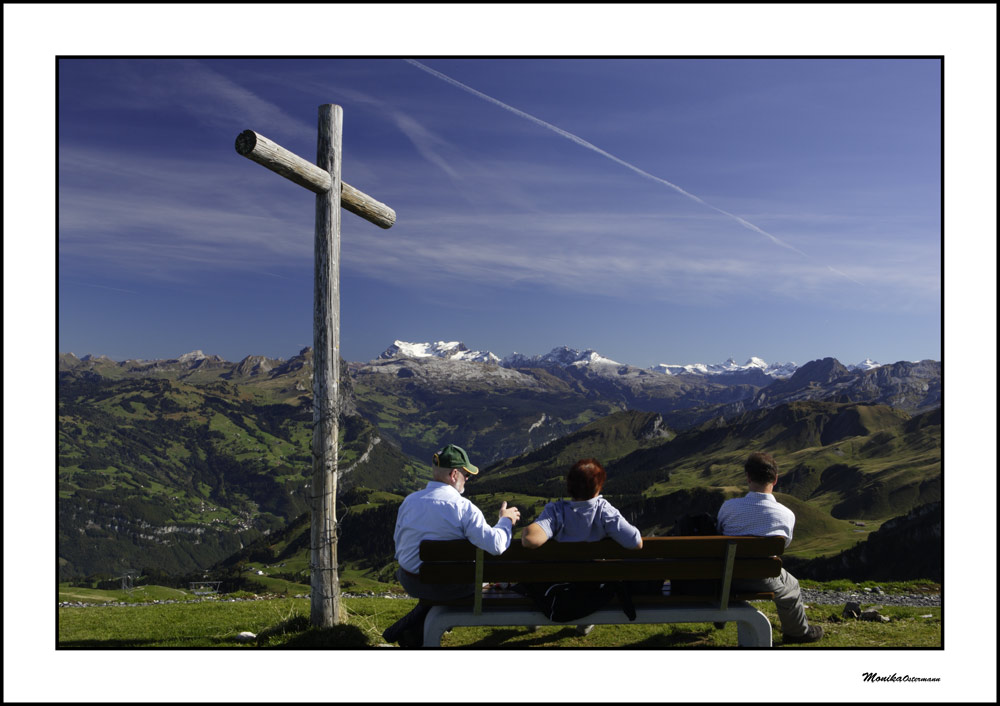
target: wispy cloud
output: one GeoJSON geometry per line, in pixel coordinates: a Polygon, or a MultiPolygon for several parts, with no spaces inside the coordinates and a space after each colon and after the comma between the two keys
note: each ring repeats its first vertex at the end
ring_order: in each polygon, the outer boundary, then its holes
{"type": "MultiPolygon", "coordinates": [[[[208,126],[231,128],[235,125],[253,125],[255,129],[275,135],[302,135],[315,133],[315,126],[289,114],[275,104],[209,67],[203,62],[192,59],[174,59],[163,61],[124,61],[109,62],[102,67],[106,74],[105,80],[114,85],[114,90],[101,99],[117,109],[168,112],[175,115],[188,115],[208,126]]],[[[104,104],[92,103],[91,108],[109,107],[104,104]]]]}
{"type": "Polygon", "coordinates": [[[345,265],[374,277],[419,286],[434,286],[435,279],[470,286],[488,285],[502,288],[518,282],[530,282],[570,292],[616,296],[642,296],[661,301],[719,300],[749,292],[769,292],[798,297],[829,295],[838,287],[815,263],[790,256],[780,259],[781,277],[761,277],[761,273],[775,271],[775,254],[757,248],[721,249],[707,220],[624,217],[619,213],[555,213],[520,219],[517,228],[510,228],[510,215],[500,212],[488,215],[480,212],[437,219],[430,215],[409,224],[399,241],[384,238],[355,240],[345,251],[345,265]]]}
{"type": "Polygon", "coordinates": [[[280,198],[261,198],[261,194],[275,188],[273,175],[262,170],[251,171],[242,179],[234,177],[233,166],[180,158],[146,157],[107,151],[70,148],[60,150],[59,256],[90,260],[110,270],[133,272],[135,276],[177,281],[192,267],[242,268],[266,266],[275,262],[308,262],[312,254],[312,195],[291,185],[280,198]]]}
{"type": "MultiPolygon", "coordinates": [[[[514,180],[506,176],[511,169],[498,169],[498,160],[493,160],[488,168],[438,132],[433,131],[406,110],[395,103],[349,87],[335,81],[324,81],[306,77],[295,82],[296,88],[314,93],[339,95],[349,100],[354,107],[364,107],[373,115],[394,125],[409,141],[422,159],[448,177],[451,190],[466,202],[483,204],[489,201],[504,201],[520,209],[535,210],[534,201],[525,195],[521,179],[514,180]]],[[[424,168],[413,168],[413,172],[419,172],[418,184],[427,182],[429,176],[424,168]]],[[[392,166],[392,170],[399,170],[406,161],[405,156],[399,155],[392,166]]],[[[561,169],[559,176],[564,179],[569,175],[561,169]]],[[[539,165],[528,165],[535,169],[539,165]]]]}
{"type": "Polygon", "coordinates": [[[81,282],[70,279],[63,278],[60,283],[62,285],[72,285],[103,289],[131,294],[139,294],[135,290],[128,289],[97,284],[93,283],[81,282]]]}
{"type": "MultiPolygon", "coordinates": [[[[844,279],[895,294],[888,299],[924,301],[935,280],[919,262],[857,242],[824,263],[794,247],[762,248],[756,238],[732,237],[753,224],[736,216],[722,221],[698,196],[679,201],[667,213],[641,197],[623,208],[621,199],[574,201],[574,196],[641,170],[625,163],[630,171],[566,169],[557,164],[493,157],[485,164],[464,153],[439,126],[429,127],[407,110],[356,90],[340,88],[355,104],[368,107],[407,138],[415,149],[367,161],[367,168],[382,179],[377,197],[396,208],[401,217],[391,231],[347,236],[343,249],[343,267],[405,287],[427,285],[430,273],[470,285],[534,282],[568,291],[623,295],[637,291],[663,302],[701,298],[720,300],[754,289],[793,299],[814,297],[832,300],[844,293],[844,279]],[[446,189],[464,199],[441,198],[446,189]]],[[[179,281],[194,268],[238,268],[277,277],[283,266],[312,266],[313,195],[232,153],[230,161],[83,148],[71,144],[60,146],[60,253],[140,276],[179,281]]],[[[234,112],[252,116],[247,126],[289,125],[290,116],[197,62],[190,62],[191,74],[164,90],[175,100],[185,91],[218,90],[219,94],[199,114],[207,121],[222,121],[234,112]]],[[[809,219],[811,227],[831,232],[844,224],[843,215],[798,213],[745,199],[742,212],[783,219],[793,228],[809,219]]],[[[293,128],[314,135],[315,127],[292,121],[293,128]]],[[[617,162],[623,162],[588,143],[581,145],[617,162]]],[[[682,189],[644,172],[647,180],[682,189]]],[[[587,142],[566,134],[575,143],[587,142]]]]}
{"type": "MultiPolygon", "coordinates": [[[[659,301],[721,301],[752,289],[794,299],[838,296],[838,284],[813,261],[758,248],[719,232],[716,218],[693,207],[669,215],[639,207],[623,214],[614,204],[592,203],[586,209],[568,210],[532,201],[533,209],[512,212],[501,203],[453,205],[444,213],[427,194],[440,186],[426,178],[403,180],[409,192],[398,205],[405,216],[387,233],[348,230],[342,252],[344,268],[398,285],[423,287],[440,278],[470,286],[531,282],[571,292],[620,296],[638,293],[659,301]],[[778,272],[781,276],[760,278],[762,272],[778,272]]],[[[92,265],[161,281],[180,282],[205,271],[235,268],[277,277],[278,267],[312,269],[313,195],[236,159],[232,165],[173,158],[146,158],[114,152],[67,148],[61,152],[60,254],[92,265]]],[[[871,244],[865,251],[871,260],[850,265],[852,277],[881,288],[920,293],[933,284],[933,273],[918,276],[914,266],[921,258],[871,244]]],[[[530,192],[533,180],[551,180],[559,174],[535,173],[519,164],[498,162],[494,176],[520,172],[530,192]]],[[[484,186],[472,174],[464,174],[473,190],[484,186]]],[[[589,178],[570,174],[567,180],[589,178]]]]}
{"type": "MultiPolygon", "coordinates": [[[[705,201],[675,184],[642,169],[596,146],[580,137],[481,92],[417,61],[405,58],[406,62],[446,82],[518,116],[528,120],[610,160],[628,169],[645,178],[666,186],[692,200],[735,221],[742,226],[765,237],[777,246],[788,249],[810,259],[808,254],[741,217],[705,201]]],[[[860,285],[860,283],[830,265],[827,269],[860,285]]]]}

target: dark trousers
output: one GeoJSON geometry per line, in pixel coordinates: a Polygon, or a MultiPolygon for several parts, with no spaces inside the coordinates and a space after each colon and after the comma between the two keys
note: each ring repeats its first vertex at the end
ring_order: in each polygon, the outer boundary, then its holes
{"type": "Polygon", "coordinates": [[[470,583],[454,584],[428,584],[421,581],[417,575],[407,572],[400,568],[396,574],[398,580],[409,595],[419,599],[431,601],[444,601],[464,598],[473,595],[474,588],[470,583]]]}
{"type": "Polygon", "coordinates": [[[734,580],[733,587],[738,590],[768,592],[774,592],[774,601],[784,634],[796,636],[805,634],[809,627],[802,600],[800,587],[796,578],[782,568],[780,576],[771,578],[754,580],[750,579],[734,580]]]}
{"type": "Polygon", "coordinates": [[[419,577],[400,568],[396,575],[399,581],[409,595],[418,599],[417,606],[382,634],[387,642],[400,642],[401,646],[422,646],[424,622],[433,601],[446,601],[464,598],[473,595],[473,586],[467,583],[459,584],[427,584],[420,581],[419,577]]]}

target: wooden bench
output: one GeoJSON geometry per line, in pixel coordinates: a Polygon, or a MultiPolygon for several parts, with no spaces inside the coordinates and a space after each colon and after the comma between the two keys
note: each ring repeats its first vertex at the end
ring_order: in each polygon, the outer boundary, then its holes
{"type": "MultiPolygon", "coordinates": [[[[526,549],[516,541],[501,556],[492,556],[465,540],[422,541],[420,577],[424,583],[469,583],[474,595],[464,600],[435,603],[425,619],[424,646],[439,646],[444,632],[456,626],[566,625],[552,621],[527,598],[513,592],[482,591],[484,583],[587,581],[720,580],[720,590],[712,595],[676,595],[665,586],[661,595],[633,595],[637,623],[736,622],[739,646],[772,646],[770,620],[746,601],[773,599],[773,593],[732,593],[732,580],[776,577],[780,574],[784,537],[761,537],[696,536],[692,537],[644,537],[642,550],[627,550],[610,539],[589,543],[559,543],[553,540],[536,549],[526,549]]],[[[608,606],[574,622],[581,624],[626,624],[630,622],[617,599],[608,606]]]]}

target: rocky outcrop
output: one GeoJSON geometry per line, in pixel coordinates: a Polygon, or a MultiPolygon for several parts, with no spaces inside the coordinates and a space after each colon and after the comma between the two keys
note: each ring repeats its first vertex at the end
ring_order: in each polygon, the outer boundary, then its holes
{"type": "Polygon", "coordinates": [[[230,378],[239,377],[253,377],[267,374],[285,361],[271,359],[264,356],[256,355],[250,355],[243,359],[226,377],[230,378]]]}

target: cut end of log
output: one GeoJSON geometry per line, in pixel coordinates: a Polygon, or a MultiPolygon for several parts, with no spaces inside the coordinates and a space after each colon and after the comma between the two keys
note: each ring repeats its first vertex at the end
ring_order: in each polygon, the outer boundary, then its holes
{"type": "Polygon", "coordinates": [[[235,149],[240,155],[245,156],[253,152],[257,143],[257,136],[254,131],[249,129],[240,133],[236,139],[235,144],[235,149]]]}

